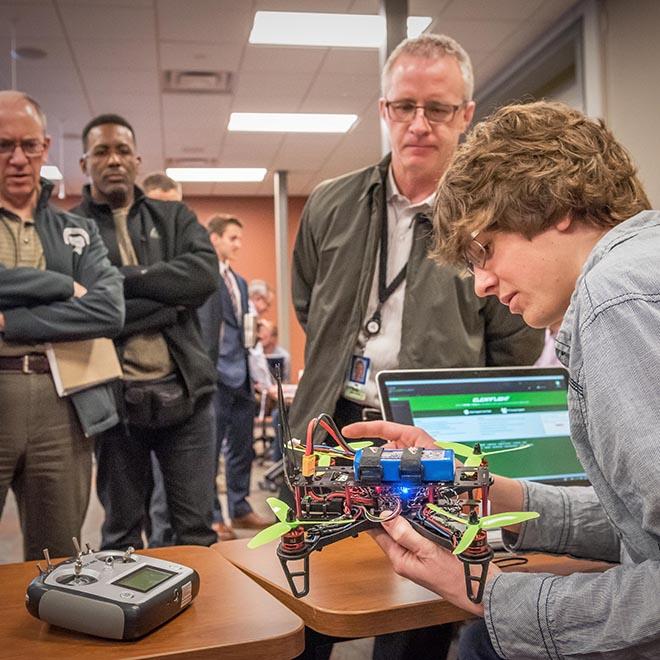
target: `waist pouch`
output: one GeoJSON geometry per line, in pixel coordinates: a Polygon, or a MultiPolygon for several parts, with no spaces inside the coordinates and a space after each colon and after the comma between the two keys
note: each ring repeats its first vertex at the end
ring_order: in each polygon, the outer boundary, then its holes
{"type": "Polygon", "coordinates": [[[185,421],[193,415],[194,405],[177,373],[172,374],[161,379],[146,381],[123,381],[125,412],[129,424],[144,428],[161,428],[175,425],[185,421]]]}

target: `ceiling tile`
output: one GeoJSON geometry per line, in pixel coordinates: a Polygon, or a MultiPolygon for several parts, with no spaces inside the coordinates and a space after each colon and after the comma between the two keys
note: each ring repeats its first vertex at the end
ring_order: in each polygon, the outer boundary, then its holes
{"type": "Polygon", "coordinates": [[[82,73],[86,88],[90,94],[103,93],[128,93],[145,94],[149,96],[158,95],[159,90],[158,78],[154,71],[134,70],[124,70],[119,77],[115,69],[98,69],[93,67],[93,63],[89,64],[85,62],[81,64],[82,73]]]}
{"type": "Polygon", "coordinates": [[[330,13],[347,12],[352,3],[351,0],[305,0],[302,2],[299,0],[256,0],[255,4],[257,10],[277,11],[295,11],[318,12],[330,13]]]}
{"type": "Polygon", "coordinates": [[[380,68],[378,51],[374,49],[363,49],[331,48],[328,53],[323,63],[322,73],[364,74],[377,76],[380,77],[380,68]]]}
{"type": "MultiPolygon", "coordinates": [[[[40,59],[32,60],[22,59],[17,61],[17,66],[19,70],[23,68],[39,68],[43,67],[56,68],[61,68],[72,67],[73,63],[70,50],[66,40],[63,38],[32,38],[26,36],[17,38],[17,47],[38,47],[46,52],[46,57],[40,59]]],[[[5,62],[8,68],[10,62],[11,40],[7,37],[0,37],[0,61],[5,62]]]]}
{"type": "Polygon", "coordinates": [[[359,74],[321,73],[315,79],[308,93],[308,97],[312,98],[317,97],[325,97],[355,99],[356,101],[364,103],[375,94],[379,92],[379,79],[377,74],[368,75],[366,74],[359,74]]]}
{"type": "MultiPolygon", "coordinates": [[[[451,0],[409,0],[409,14],[415,16],[439,16],[451,2],[451,0]]],[[[469,4],[464,0],[463,0],[464,4],[469,4]]]]}
{"type": "Polygon", "coordinates": [[[43,109],[49,122],[49,130],[54,129],[59,122],[63,120],[66,132],[78,133],[89,119],[89,109],[82,94],[77,94],[69,92],[55,91],[39,93],[36,97],[43,109]]]}
{"type": "Polygon", "coordinates": [[[544,2],[539,5],[533,16],[529,17],[533,19],[542,22],[547,21],[551,23],[555,22],[566,12],[571,8],[580,4],[580,0],[553,0],[553,2],[544,2]]]}
{"type": "Polygon", "coordinates": [[[222,145],[222,153],[218,165],[225,167],[269,167],[280,147],[285,137],[283,134],[260,134],[227,132],[222,145]]]}
{"type": "Polygon", "coordinates": [[[64,36],[58,16],[51,2],[31,3],[20,1],[0,4],[0,37],[11,37],[13,25],[18,40],[31,40],[24,45],[37,46],[39,38],[46,37],[62,38],[64,36]]]}
{"type": "Polygon", "coordinates": [[[243,44],[237,43],[227,43],[221,44],[205,43],[197,41],[182,41],[178,40],[172,41],[160,40],[159,44],[160,70],[221,70],[236,71],[239,66],[243,50],[243,44]]]}
{"type": "Polygon", "coordinates": [[[248,44],[245,49],[241,70],[245,72],[277,72],[294,70],[303,73],[313,73],[317,71],[329,49],[325,48],[272,47],[260,45],[254,45],[248,44]]]}
{"type": "Polygon", "coordinates": [[[66,4],[61,6],[61,12],[68,35],[72,38],[85,36],[92,39],[96,35],[112,36],[116,42],[133,41],[138,43],[155,37],[155,26],[153,9],[136,6],[98,5],[78,5],[66,4]]]}
{"type": "Polygon", "coordinates": [[[160,39],[191,41],[213,43],[243,43],[247,41],[253,18],[251,3],[232,0],[194,0],[194,4],[176,0],[157,0],[158,31],[160,39]]]}
{"type": "Polygon", "coordinates": [[[46,92],[67,92],[71,93],[82,94],[82,87],[78,75],[72,67],[64,68],[39,67],[29,66],[17,66],[17,87],[33,96],[38,100],[46,92]]]}
{"type": "Polygon", "coordinates": [[[221,139],[228,121],[228,110],[231,99],[223,95],[197,94],[163,94],[163,128],[165,139],[165,152],[169,158],[196,157],[217,158],[221,139]]]}
{"type": "Polygon", "coordinates": [[[291,134],[286,136],[272,164],[272,169],[279,169],[291,171],[315,171],[321,168],[323,164],[342,140],[343,135],[313,135],[291,134]]]}
{"type": "Polygon", "coordinates": [[[439,24],[434,28],[436,32],[442,32],[454,38],[470,53],[474,51],[488,51],[493,49],[517,29],[519,23],[514,20],[478,20],[442,19],[439,24]]]}
{"type": "Polygon", "coordinates": [[[292,72],[270,73],[245,72],[239,75],[236,96],[237,102],[249,98],[261,98],[273,96],[291,96],[292,100],[302,98],[309,88],[314,78],[313,74],[292,72]]]}
{"type": "Polygon", "coordinates": [[[156,44],[154,38],[144,38],[146,39],[122,41],[109,39],[73,39],[71,43],[76,61],[80,63],[93,63],[95,68],[113,69],[117,71],[117,75],[120,79],[123,72],[127,69],[157,71],[156,44]]]}
{"type": "Polygon", "coordinates": [[[140,7],[149,8],[153,6],[153,0],[56,0],[58,4],[63,5],[92,6],[92,7],[111,4],[116,7],[127,7],[131,8],[136,6],[140,7]]]}
{"type": "Polygon", "coordinates": [[[301,93],[297,95],[273,95],[251,96],[235,98],[234,102],[231,108],[232,112],[297,112],[301,110],[301,104],[305,94],[301,93]]]}
{"type": "Polygon", "coordinates": [[[442,12],[437,12],[443,19],[494,20],[503,19],[524,20],[533,15],[537,9],[543,2],[543,0],[498,0],[494,2],[490,0],[452,0],[442,12]]]}

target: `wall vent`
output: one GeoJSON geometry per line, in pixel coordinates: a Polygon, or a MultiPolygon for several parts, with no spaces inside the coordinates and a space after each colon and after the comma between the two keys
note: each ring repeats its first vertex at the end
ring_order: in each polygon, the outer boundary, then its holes
{"type": "Polygon", "coordinates": [[[229,71],[168,70],[163,72],[162,81],[162,92],[188,93],[221,94],[228,94],[233,92],[235,74],[229,71]]]}

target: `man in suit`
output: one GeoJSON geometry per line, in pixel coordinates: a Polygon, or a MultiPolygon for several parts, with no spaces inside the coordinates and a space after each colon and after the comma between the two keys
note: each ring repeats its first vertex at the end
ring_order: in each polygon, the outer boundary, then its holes
{"type": "MultiPolygon", "coordinates": [[[[230,262],[235,259],[242,244],[242,224],[237,218],[226,215],[215,215],[209,221],[207,227],[210,239],[219,259],[220,285],[218,290],[199,311],[199,315],[203,336],[218,373],[218,389],[214,397],[217,430],[216,461],[217,465],[223,441],[226,439],[225,458],[225,470],[229,518],[235,528],[261,529],[272,522],[255,513],[247,500],[250,488],[250,474],[253,457],[253,428],[255,412],[255,401],[249,374],[248,352],[244,340],[244,314],[249,311],[248,289],[246,280],[231,269],[230,262]]],[[[232,528],[225,521],[216,488],[213,527],[221,540],[230,540],[236,536],[232,528]]]]}

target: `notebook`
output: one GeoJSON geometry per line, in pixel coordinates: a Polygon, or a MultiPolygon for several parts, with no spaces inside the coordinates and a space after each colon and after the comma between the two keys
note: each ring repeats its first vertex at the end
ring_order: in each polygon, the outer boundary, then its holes
{"type": "Polygon", "coordinates": [[[122,371],[112,339],[106,338],[92,339],[48,344],[46,352],[57,393],[61,397],[122,377],[122,371]]]}

